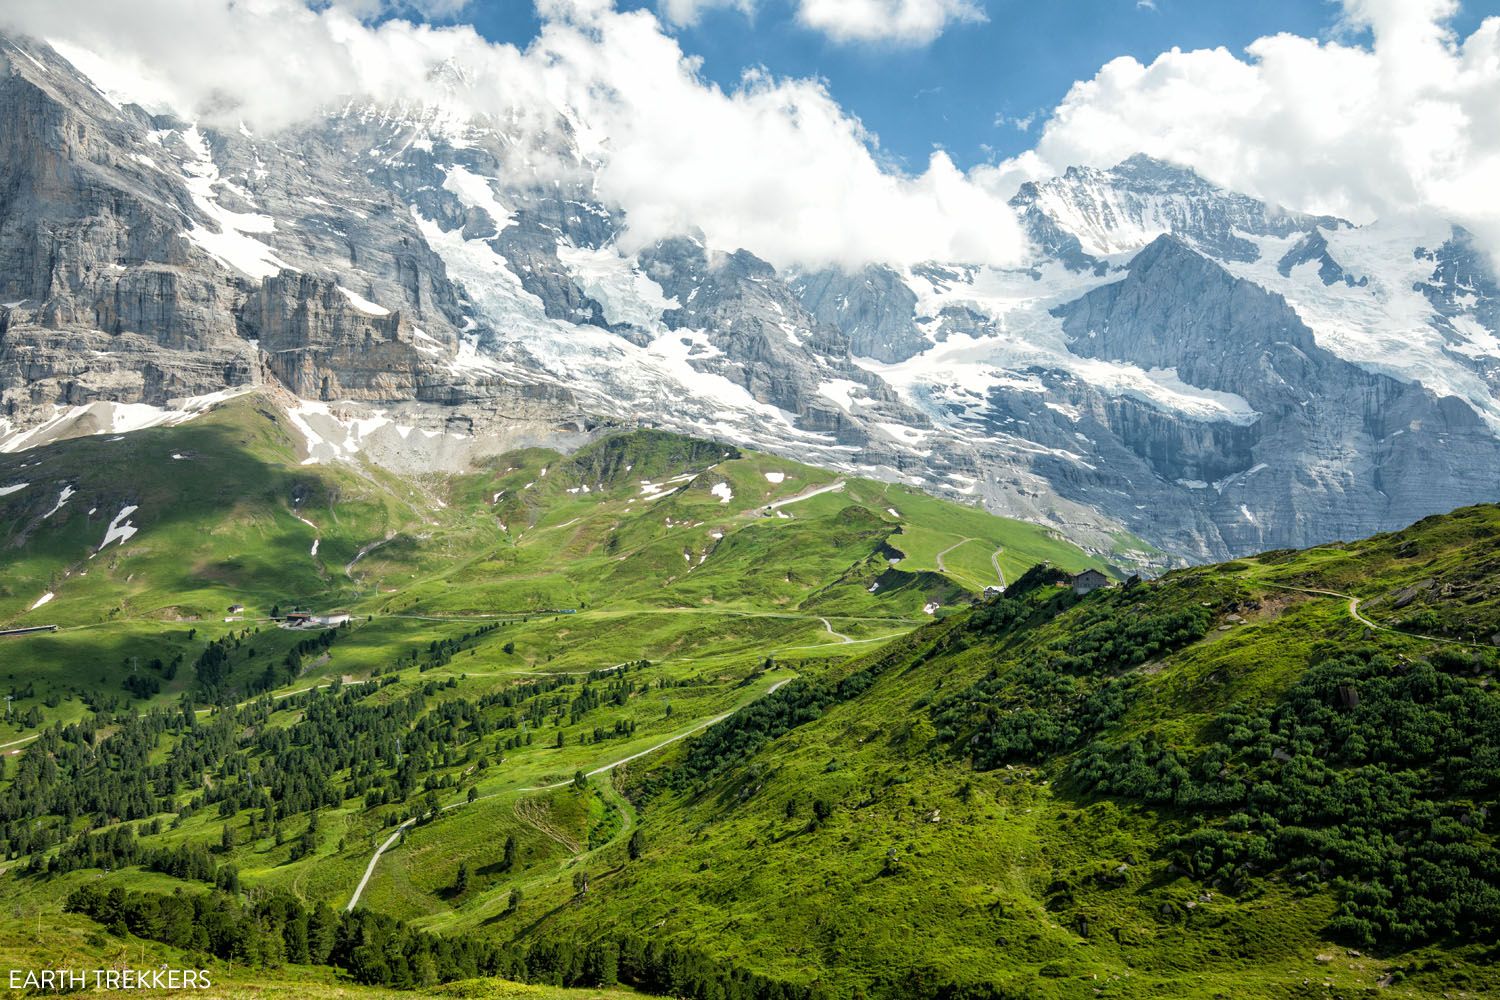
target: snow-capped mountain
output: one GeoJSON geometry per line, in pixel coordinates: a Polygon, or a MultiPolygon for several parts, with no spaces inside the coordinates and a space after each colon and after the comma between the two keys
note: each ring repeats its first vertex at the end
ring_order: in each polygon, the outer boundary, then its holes
{"type": "Polygon", "coordinates": [[[1139,154],[1108,170],[1072,166],[1059,178],[1024,185],[1012,202],[1030,228],[1034,240],[1054,256],[1087,266],[1114,256],[1133,254],[1164,234],[1174,234],[1203,252],[1220,260],[1256,260],[1256,238],[1306,233],[1320,227],[1332,229],[1345,225],[1339,219],[1296,214],[1247,196],[1219,189],[1189,170],[1180,169],[1139,154]]]}
{"type": "MultiPolygon", "coordinates": [[[[545,136],[436,107],[344,103],[314,122],[272,135],[202,127],[114,104],[43,43],[15,38],[0,43],[0,449],[115,427],[108,404],[155,406],[262,383],[304,398],[310,461],[368,452],[391,461],[452,466],[517,443],[582,441],[602,425],[649,422],[978,499],[997,511],[1050,523],[1100,550],[1116,551],[1124,528],[1178,557],[1203,558],[1369,533],[1500,493],[1500,294],[1488,263],[1462,231],[1407,221],[1362,226],[1284,211],[1145,156],[1024,186],[1012,202],[1036,247],[1028,266],[1007,271],[959,262],[786,274],[747,252],[714,254],[689,235],[627,254],[616,242],[626,220],[594,193],[595,149],[584,124],[557,108],[545,136]]],[[[1115,551],[1121,561],[1150,562],[1149,553],[1115,551]]]]}

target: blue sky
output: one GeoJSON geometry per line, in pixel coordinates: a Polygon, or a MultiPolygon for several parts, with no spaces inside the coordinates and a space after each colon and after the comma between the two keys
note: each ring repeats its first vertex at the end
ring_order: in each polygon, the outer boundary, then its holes
{"type": "MultiPolygon", "coordinates": [[[[835,98],[879,137],[881,153],[901,168],[922,170],[933,148],[944,148],[961,169],[1005,159],[1033,146],[1041,122],[1076,80],[1089,78],[1109,59],[1128,54],[1146,63],[1163,51],[1223,46],[1238,54],[1257,37],[1284,32],[1321,39],[1335,32],[1339,11],[1335,3],[1313,0],[1156,0],[1153,7],[1128,0],[983,0],[987,22],[951,24],[943,34],[927,45],[901,46],[884,43],[840,43],[797,23],[790,0],[763,0],[751,15],[726,7],[707,10],[695,26],[671,29],[687,53],[702,57],[705,77],[732,87],[747,67],[764,66],[777,75],[822,78],[835,98]],[[1019,129],[1016,121],[1032,118],[1030,130],[1019,129]]],[[[534,10],[525,0],[474,0],[459,17],[493,40],[525,44],[538,30],[534,10]]],[[[1500,13],[1500,0],[1469,0],[1451,24],[1464,36],[1486,16],[1500,13]]],[[[621,8],[653,6],[636,0],[623,0],[621,8]]]]}

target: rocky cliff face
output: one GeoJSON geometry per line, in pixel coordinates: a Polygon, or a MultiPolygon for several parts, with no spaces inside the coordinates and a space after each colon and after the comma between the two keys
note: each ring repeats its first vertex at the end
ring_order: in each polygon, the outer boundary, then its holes
{"type": "Polygon", "coordinates": [[[153,401],[220,388],[229,381],[252,379],[258,360],[234,335],[234,291],[224,276],[192,267],[190,249],[179,236],[192,208],[185,191],[127,153],[148,135],[152,124],[145,114],[118,112],[44,46],[33,55],[5,43],[0,48],[0,232],[0,416],[16,425],[51,416],[53,405],[71,405],[98,398],[153,401]]]}
{"type": "MultiPolygon", "coordinates": [[[[413,401],[499,404],[512,417],[571,426],[583,419],[566,388],[543,380],[516,380],[456,366],[461,324],[483,334],[464,289],[448,278],[443,261],[424,240],[407,205],[386,186],[399,180],[349,169],[350,139],[371,137],[352,126],[262,141],[248,133],[220,134],[110,103],[46,46],[26,39],[0,42],[0,192],[0,420],[16,429],[51,418],[57,409],[99,400],[157,405],[242,384],[277,381],[305,398],[354,400],[386,405],[413,401]]],[[[489,417],[481,408],[462,422],[483,425],[489,417]]]]}
{"type": "MultiPolygon", "coordinates": [[[[1158,478],[1181,483],[1196,481],[1214,484],[1208,502],[1225,547],[1232,552],[1291,546],[1307,530],[1306,523],[1339,523],[1349,538],[1375,533],[1388,524],[1414,522],[1445,495],[1492,495],[1500,462],[1500,440],[1470,407],[1422,387],[1363,369],[1324,350],[1284,298],[1231,275],[1172,236],[1162,236],[1131,260],[1124,280],[1097,289],[1057,310],[1076,354],[1157,369],[1172,369],[1186,383],[1241,396],[1259,416],[1238,434],[1232,451],[1202,453],[1188,446],[1158,452],[1151,463],[1158,478]]],[[[1150,434],[1135,447],[1151,446],[1159,435],[1150,434]]]]}
{"type": "Polygon", "coordinates": [[[922,351],[927,345],[917,321],[915,295],[895,270],[884,266],[868,266],[852,275],[836,270],[827,270],[794,277],[790,286],[802,303],[819,321],[839,328],[849,336],[849,348],[855,355],[887,363],[903,361],[922,351]]]}
{"type": "MultiPolygon", "coordinates": [[[[1183,169],[1138,156],[1111,170],[1075,169],[1052,181],[1024,186],[1013,202],[1037,246],[1033,266],[1009,273],[954,265],[914,267],[902,279],[917,301],[861,282],[861,313],[879,315],[891,339],[866,351],[881,375],[927,405],[936,425],[965,430],[983,465],[1021,466],[1048,484],[1042,494],[1004,476],[975,486],[992,506],[1025,514],[1048,494],[1105,510],[1138,533],[1180,552],[1230,554],[1365,534],[1500,493],[1494,449],[1500,418],[1494,387],[1500,364],[1494,276],[1465,233],[1437,225],[1407,232],[1291,213],[1215,187],[1183,169]]],[[[817,302],[853,296],[856,277],[833,276],[799,284],[817,302]]]]}
{"type": "Polygon", "coordinates": [[[344,459],[360,448],[386,462],[431,440],[444,465],[530,440],[579,441],[607,426],[646,424],[707,435],[975,499],[1000,512],[1038,520],[1126,563],[1154,558],[1130,549],[1127,530],[1180,557],[1201,558],[1367,533],[1499,493],[1500,294],[1487,263],[1464,233],[1440,225],[1398,234],[1285,211],[1145,157],[1023,186],[1013,203],[1036,247],[1033,261],[1009,272],[958,262],[784,275],[748,252],[714,254],[690,234],[629,254],[616,244],[627,220],[598,198],[566,108],[543,137],[511,135],[506,122],[460,117],[440,106],[347,104],[277,135],[209,129],[112,103],[40,41],[0,39],[0,448],[25,446],[27,427],[106,428],[96,414],[70,421],[65,410],[100,400],[156,406],[237,385],[268,384],[306,399],[310,460],[344,459]],[[380,412],[379,446],[358,418],[380,412]]]}

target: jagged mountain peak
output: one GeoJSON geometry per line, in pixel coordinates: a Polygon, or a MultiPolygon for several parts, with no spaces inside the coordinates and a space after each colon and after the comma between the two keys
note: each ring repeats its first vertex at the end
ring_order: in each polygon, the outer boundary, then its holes
{"type": "Polygon", "coordinates": [[[1186,268],[1195,272],[1195,276],[1204,277],[1211,275],[1229,277],[1228,272],[1199,251],[1191,241],[1173,233],[1163,233],[1155,238],[1132,257],[1124,268],[1133,276],[1145,273],[1156,267],[1163,265],[1186,268]]]}
{"type": "Polygon", "coordinates": [[[429,68],[427,75],[428,82],[456,91],[469,89],[473,86],[472,75],[466,66],[459,60],[453,57],[449,57],[429,68]]]}
{"type": "Polygon", "coordinates": [[[1074,182],[1085,179],[1103,178],[1113,183],[1143,192],[1154,190],[1181,191],[1187,190],[1223,193],[1224,189],[1214,185],[1192,168],[1143,153],[1136,153],[1111,167],[1101,168],[1083,165],[1074,165],[1066,168],[1061,179],[1074,182]]]}
{"type": "Polygon", "coordinates": [[[1063,257],[1080,271],[1099,260],[1135,253],[1163,234],[1173,234],[1224,260],[1256,260],[1260,252],[1247,237],[1287,235],[1349,225],[1336,217],[1307,215],[1217,186],[1192,169],[1138,153],[1109,168],[1073,166],[1056,178],[1024,184],[1010,203],[1021,215],[1038,246],[1044,251],[1063,257]]]}
{"type": "Polygon", "coordinates": [[[9,63],[9,72],[29,76],[35,73],[49,74],[60,70],[72,74],[72,68],[48,45],[28,36],[10,33],[0,30],[0,58],[9,63]]]}

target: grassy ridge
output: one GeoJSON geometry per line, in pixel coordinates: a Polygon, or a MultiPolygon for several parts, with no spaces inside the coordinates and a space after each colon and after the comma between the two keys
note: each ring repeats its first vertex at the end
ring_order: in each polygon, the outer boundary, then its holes
{"type": "MultiPolygon", "coordinates": [[[[706,782],[677,786],[669,779],[692,765],[692,745],[658,761],[632,787],[653,791],[640,822],[653,847],[644,861],[617,874],[608,893],[557,912],[549,934],[579,935],[647,927],[790,982],[823,983],[839,995],[932,996],[957,988],[1030,996],[1244,996],[1489,994],[1500,989],[1493,971],[1497,847],[1480,817],[1498,808],[1496,654],[1369,627],[1350,615],[1347,600],[1283,588],[1359,592],[1371,608],[1391,603],[1418,579],[1432,579],[1431,595],[1470,595],[1473,559],[1497,551],[1500,512],[1489,506],[1422,523],[1402,534],[1326,549],[1176,573],[1153,585],[1096,594],[1081,602],[1044,586],[1013,612],[990,607],[929,627],[838,673],[877,672],[859,695],[827,706],[706,782]],[[1430,809],[1473,860],[1443,857],[1437,870],[1469,882],[1467,903],[1414,932],[1382,923],[1361,884],[1392,877],[1348,852],[1386,837],[1378,823],[1408,827],[1430,809]],[[1300,743],[1286,727],[1293,711],[1367,718],[1370,733],[1397,733],[1393,701],[1379,678],[1402,663],[1435,664],[1453,690],[1420,724],[1454,731],[1433,764],[1411,727],[1378,751],[1328,750],[1305,720],[1300,743]],[[1273,823],[1305,804],[1374,779],[1397,784],[1342,820],[1331,801],[1298,822],[1325,831],[1290,856],[1273,823]],[[1319,793],[1290,783],[1285,801],[1268,792],[1300,772],[1304,760],[1330,759],[1319,793]],[[1151,785],[1162,750],[1140,755],[1140,747],[1170,748],[1185,769],[1179,784],[1151,785]],[[1232,727],[1263,716],[1274,738],[1256,751],[1232,727]],[[1223,853],[1225,844],[1255,844],[1236,829],[1272,839],[1265,859],[1223,853]],[[1268,791],[1242,821],[1233,803],[1259,780],[1268,791]],[[1409,815],[1391,807],[1415,791],[1431,800],[1409,815]],[[1368,550],[1378,570],[1362,577],[1349,571],[1368,550]],[[1354,650],[1371,668],[1337,667],[1354,650]],[[1117,704],[1095,697],[1106,686],[1120,689],[1117,704]],[[1364,699],[1348,709],[1350,685],[1364,699]]],[[[1450,608],[1431,600],[1439,619],[1499,625],[1467,599],[1450,608]]],[[[1388,850],[1417,872],[1419,838],[1388,850]]]]}

